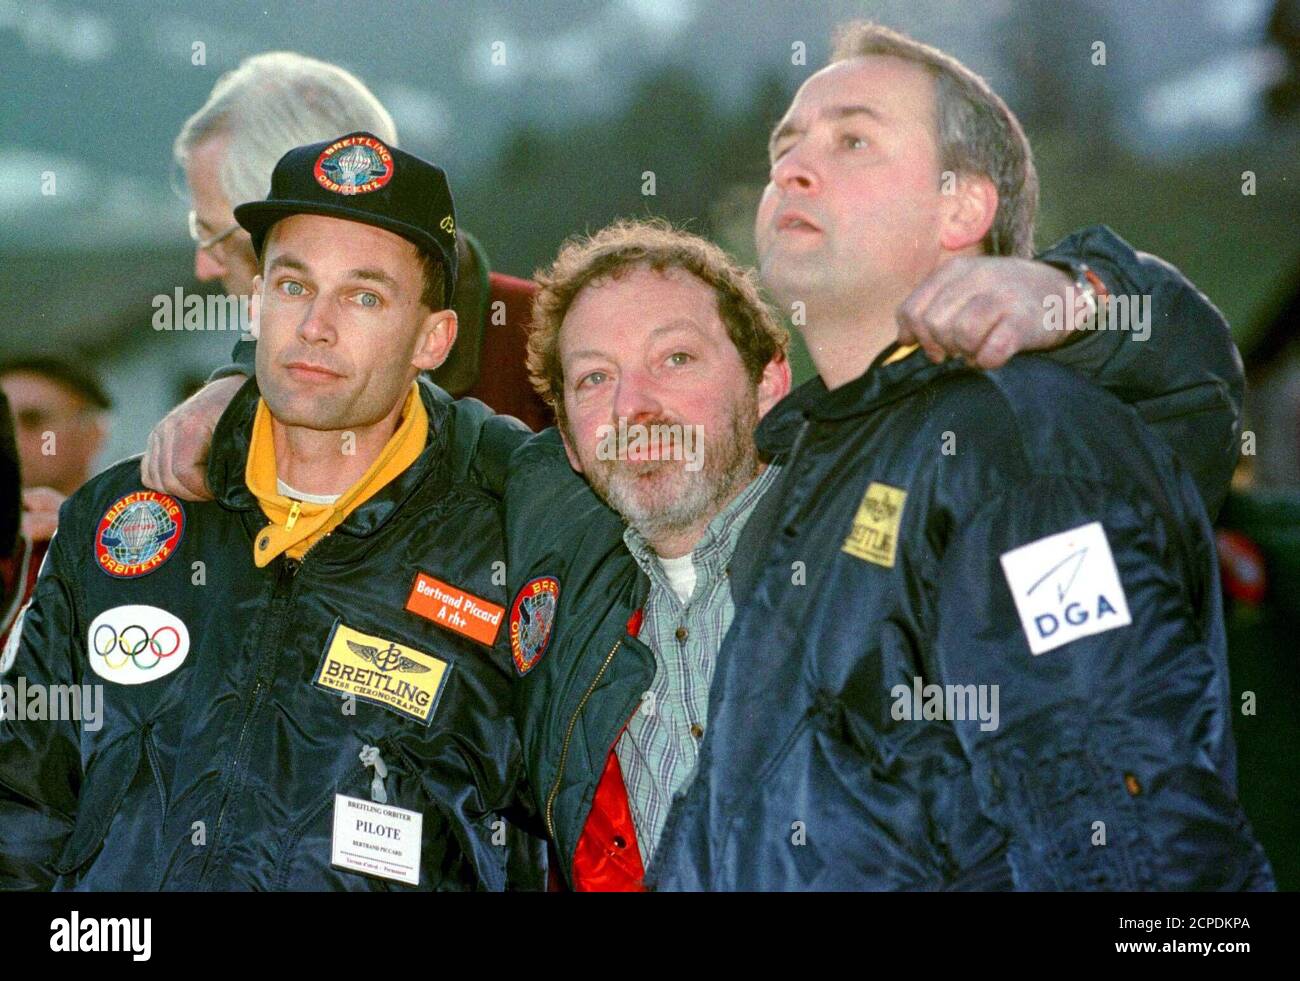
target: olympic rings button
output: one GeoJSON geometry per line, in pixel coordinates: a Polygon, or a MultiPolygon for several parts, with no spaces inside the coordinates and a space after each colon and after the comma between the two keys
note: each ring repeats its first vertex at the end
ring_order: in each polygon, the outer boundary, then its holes
{"type": "Polygon", "coordinates": [[[95,674],[111,682],[127,685],[138,685],[158,680],[178,669],[188,655],[190,647],[189,632],[184,622],[166,610],[146,605],[126,605],[112,608],[101,613],[93,620],[88,629],[87,643],[90,665],[95,674]]]}

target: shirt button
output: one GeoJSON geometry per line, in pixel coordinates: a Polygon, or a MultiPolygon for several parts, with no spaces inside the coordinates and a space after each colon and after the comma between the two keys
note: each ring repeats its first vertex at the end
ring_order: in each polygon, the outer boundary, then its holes
{"type": "Polygon", "coordinates": [[[685,642],[689,636],[689,632],[685,626],[679,626],[675,632],[676,639],[680,642],[685,642]]]}
{"type": "Polygon", "coordinates": [[[693,737],[697,739],[697,740],[702,738],[704,733],[703,727],[697,723],[693,723],[690,727],[690,731],[693,737]]]}

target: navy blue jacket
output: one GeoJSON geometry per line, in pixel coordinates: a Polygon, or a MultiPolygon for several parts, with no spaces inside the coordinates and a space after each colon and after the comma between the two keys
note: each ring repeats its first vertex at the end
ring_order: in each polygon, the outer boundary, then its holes
{"type": "Polygon", "coordinates": [[[773,409],[759,427],[760,451],[785,461],[784,472],[746,529],[732,573],[745,597],[722,649],[710,696],[709,727],[695,781],[671,812],[650,885],[674,889],[1243,889],[1272,887],[1272,873],[1237,801],[1229,683],[1213,534],[1195,483],[1136,411],[1042,356],[1023,357],[990,374],[930,362],[919,351],[892,364],[883,355],[862,377],[830,393],[815,379],[773,409]]]}
{"type": "Polygon", "coordinates": [[[94,478],[65,502],[43,574],[4,664],[6,686],[101,686],[103,714],[87,726],[67,717],[42,722],[26,711],[0,721],[0,889],[113,890],[398,890],[412,887],[332,865],[335,794],[382,802],[422,814],[419,888],[446,890],[540,888],[544,883],[541,843],[504,818],[528,821],[520,750],[510,709],[510,655],[505,633],[500,505],[477,486],[472,464],[495,432],[506,440],[520,428],[473,400],[453,401],[426,380],[419,387],[430,420],[427,444],[417,459],[297,560],[282,555],[260,569],[252,563],[253,543],[268,522],[244,477],[258,390],[251,379],[231,403],[215,432],[207,476],[216,500],[184,504],[154,493],[176,511],[162,524],[176,538],[157,566],[132,577],[114,577],[97,566],[97,543],[108,541],[101,518],[125,495],[141,494],[138,459],[123,461],[94,478]],[[499,609],[495,636],[449,629],[413,602],[420,573],[499,609]],[[325,676],[332,664],[352,673],[344,643],[369,681],[350,706],[325,676]],[[364,747],[378,748],[384,774],[358,758],[364,747]]]}

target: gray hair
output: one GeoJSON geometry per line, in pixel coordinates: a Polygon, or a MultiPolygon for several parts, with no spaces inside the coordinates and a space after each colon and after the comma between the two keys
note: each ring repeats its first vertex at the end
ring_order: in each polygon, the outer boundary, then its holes
{"type": "Polygon", "coordinates": [[[397,132],[390,114],[358,78],[336,65],[290,52],[268,52],[248,58],[218,80],[204,105],[185,122],[173,145],[175,161],[184,168],[193,149],[210,138],[223,136],[231,140],[220,171],[220,185],[231,206],[266,198],[274,165],[290,149],[359,130],[367,130],[389,145],[397,145],[397,132]]]}
{"type": "Polygon", "coordinates": [[[858,57],[877,55],[896,57],[922,66],[935,79],[937,140],[943,169],[959,174],[983,175],[992,181],[998,192],[998,210],[983,244],[987,254],[1031,257],[1039,192],[1038,179],[1030,145],[1017,118],[984,79],[947,53],[880,25],[866,21],[853,21],[837,27],[833,41],[832,63],[858,57]]]}

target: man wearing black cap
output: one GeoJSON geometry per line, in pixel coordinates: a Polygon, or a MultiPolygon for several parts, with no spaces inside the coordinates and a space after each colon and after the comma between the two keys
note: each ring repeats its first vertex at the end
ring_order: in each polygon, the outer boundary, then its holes
{"type": "Polygon", "coordinates": [[[21,514],[19,458],[14,436],[13,420],[4,390],[0,388],[0,651],[24,598],[22,594],[25,583],[14,561],[15,550],[19,543],[19,531],[21,514]]]}
{"type": "Polygon", "coordinates": [[[64,496],[70,495],[90,477],[108,433],[107,415],[113,404],[93,370],[64,356],[38,355],[0,361],[0,388],[8,397],[14,417],[19,452],[22,462],[25,488],[48,487],[64,496]]]}
{"type": "Polygon", "coordinates": [[[462,411],[420,374],[443,362],[456,336],[456,315],[445,306],[456,279],[455,213],[443,171],[364,132],[289,151],[275,167],[269,199],[240,206],[235,215],[252,238],[260,266],[254,309],[259,338],[256,371],[218,423],[207,469],[215,501],[190,504],[140,486],[138,460],[125,461],[92,480],[67,503],[48,563],[11,653],[7,686],[102,685],[104,712],[94,732],[74,719],[34,720],[19,696],[0,724],[0,888],[165,889],[497,889],[540,885],[540,848],[514,825],[522,765],[508,700],[509,648],[504,630],[503,545],[496,505],[463,479],[455,448],[474,444],[479,416],[462,411]]]}

